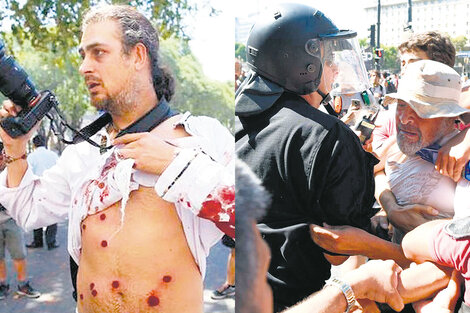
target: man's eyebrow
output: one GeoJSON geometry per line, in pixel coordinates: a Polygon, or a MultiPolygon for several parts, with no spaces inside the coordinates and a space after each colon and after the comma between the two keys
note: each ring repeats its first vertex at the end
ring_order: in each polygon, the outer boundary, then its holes
{"type": "Polygon", "coordinates": [[[98,46],[107,46],[106,44],[98,42],[94,42],[94,43],[89,44],[84,48],[81,46],[80,45],[78,50],[81,55],[84,51],[87,51],[92,49],[98,46]]]}

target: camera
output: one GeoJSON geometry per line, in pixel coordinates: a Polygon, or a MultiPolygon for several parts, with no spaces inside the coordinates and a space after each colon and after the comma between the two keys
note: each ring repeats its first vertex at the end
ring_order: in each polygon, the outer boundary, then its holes
{"type": "Polygon", "coordinates": [[[15,138],[23,135],[27,133],[49,112],[52,107],[57,107],[58,103],[54,94],[48,90],[41,92],[38,91],[23,68],[15,61],[13,57],[6,55],[5,50],[5,45],[0,38],[0,92],[7,97],[14,103],[22,108],[16,117],[8,117],[1,120],[0,125],[11,137],[15,138]]]}

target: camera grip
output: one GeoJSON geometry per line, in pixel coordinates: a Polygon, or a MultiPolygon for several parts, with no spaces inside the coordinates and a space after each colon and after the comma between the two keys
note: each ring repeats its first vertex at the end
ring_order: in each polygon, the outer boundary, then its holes
{"type": "Polygon", "coordinates": [[[13,138],[16,138],[26,134],[46,115],[53,106],[57,106],[57,101],[54,95],[50,91],[46,90],[40,94],[40,98],[33,107],[27,110],[23,110],[15,117],[8,117],[3,119],[0,124],[7,134],[13,138]]]}

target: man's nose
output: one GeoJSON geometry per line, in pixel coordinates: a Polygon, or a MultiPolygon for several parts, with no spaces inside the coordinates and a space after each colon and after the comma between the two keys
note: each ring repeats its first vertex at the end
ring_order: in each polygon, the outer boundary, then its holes
{"type": "Polygon", "coordinates": [[[398,115],[401,123],[404,124],[408,124],[413,122],[413,118],[412,109],[408,107],[405,108],[399,111],[398,115]]]}
{"type": "Polygon", "coordinates": [[[93,72],[92,71],[92,65],[89,59],[90,58],[84,57],[80,66],[79,67],[79,73],[84,76],[85,74],[93,72]]]}

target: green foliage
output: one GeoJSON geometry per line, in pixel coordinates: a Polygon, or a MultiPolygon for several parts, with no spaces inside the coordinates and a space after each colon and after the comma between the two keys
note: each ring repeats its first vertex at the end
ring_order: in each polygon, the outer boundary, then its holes
{"type": "Polygon", "coordinates": [[[365,48],[369,46],[369,43],[368,38],[362,38],[358,40],[359,42],[359,44],[361,48],[365,48]]]}
{"type": "Polygon", "coordinates": [[[235,56],[244,62],[246,62],[246,47],[244,44],[240,43],[235,43],[235,56]]]}
{"type": "Polygon", "coordinates": [[[451,38],[451,40],[454,45],[456,49],[456,51],[461,51],[465,50],[465,46],[467,45],[468,39],[463,35],[458,36],[453,38],[451,38]]]}
{"type": "Polygon", "coordinates": [[[384,58],[382,70],[387,70],[394,73],[399,72],[400,68],[400,60],[398,54],[398,49],[395,47],[390,46],[386,46],[382,48],[384,49],[384,54],[383,58],[384,58]]]}
{"type": "MultiPolygon", "coordinates": [[[[201,1],[196,4],[189,0],[135,0],[131,1],[113,0],[71,0],[67,1],[57,0],[30,0],[26,1],[14,0],[0,1],[0,18],[9,17],[13,22],[11,30],[15,38],[21,43],[25,40],[29,40],[35,48],[45,51],[59,52],[64,57],[70,50],[78,45],[80,38],[80,26],[83,15],[89,7],[103,2],[128,4],[148,13],[148,17],[157,25],[161,38],[168,38],[172,36],[188,39],[183,21],[186,16],[200,9],[209,7],[208,0],[201,1]]],[[[218,13],[210,7],[210,15],[218,13]]]]}
{"type": "Polygon", "coordinates": [[[174,97],[171,101],[172,106],[182,112],[189,111],[194,115],[207,115],[216,118],[233,132],[234,116],[234,82],[230,81],[226,82],[220,82],[208,79],[203,73],[202,66],[190,51],[188,45],[185,41],[174,38],[170,38],[163,41],[161,45],[161,52],[162,62],[168,66],[175,77],[176,83],[176,92],[174,97]]]}

